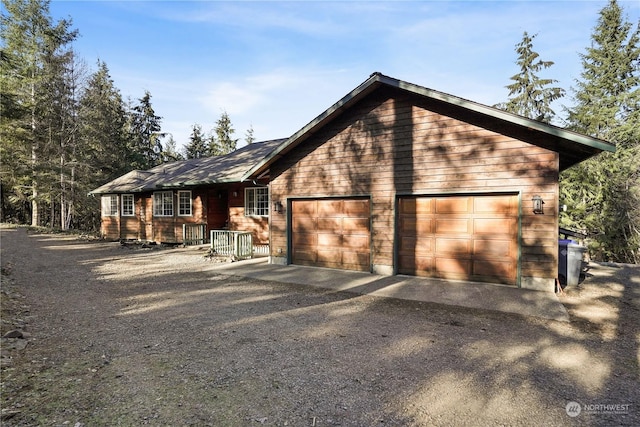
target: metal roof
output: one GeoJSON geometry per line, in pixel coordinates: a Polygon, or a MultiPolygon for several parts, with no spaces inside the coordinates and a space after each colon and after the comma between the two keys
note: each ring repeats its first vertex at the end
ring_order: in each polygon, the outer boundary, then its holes
{"type": "Polygon", "coordinates": [[[244,174],[243,180],[256,176],[267,170],[272,163],[342,114],[346,110],[371,93],[382,88],[389,88],[417,96],[428,102],[430,106],[446,115],[454,116],[464,114],[463,120],[494,131],[509,135],[515,138],[560,153],[560,170],[566,169],[603,151],[615,152],[615,146],[606,141],[577,133],[556,126],[531,119],[445,93],[389,77],[376,72],[365,81],[285,141],[244,174]]]}
{"type": "Polygon", "coordinates": [[[172,188],[183,188],[220,183],[240,182],[243,175],[261,159],[287,139],[278,139],[269,141],[252,143],[238,149],[226,155],[185,160],[162,164],[146,171],[134,170],[120,177],[93,190],[88,194],[135,193],[172,188]]]}

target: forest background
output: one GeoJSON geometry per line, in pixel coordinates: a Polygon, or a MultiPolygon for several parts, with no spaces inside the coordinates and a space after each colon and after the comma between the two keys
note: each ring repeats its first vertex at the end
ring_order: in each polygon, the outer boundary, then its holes
{"type": "MultiPolygon", "coordinates": [[[[229,115],[224,111],[210,132],[195,122],[188,142],[179,150],[173,137],[162,132],[162,118],[153,110],[151,93],[146,90],[138,100],[125,99],[115,86],[105,62],[98,60],[95,70],[90,70],[83,58],[78,58],[72,46],[79,34],[69,20],[52,21],[48,0],[1,0],[4,7],[0,22],[0,179],[1,201],[0,221],[96,233],[100,223],[100,201],[87,195],[89,191],[134,169],[145,170],[166,162],[225,154],[236,149],[238,141],[229,115]]],[[[616,145],[616,153],[603,153],[563,172],[560,177],[560,204],[568,207],[560,213],[560,225],[586,234],[592,260],[640,263],[640,22],[629,22],[617,1],[609,0],[596,17],[590,45],[580,54],[582,72],[571,88],[557,87],[557,80],[539,78],[540,71],[552,67],[553,61],[542,60],[534,48],[535,35],[525,34],[514,47],[520,72],[509,79],[507,100],[496,107],[540,121],[562,123],[562,127],[611,142],[616,145]],[[566,96],[574,102],[558,115],[551,107],[552,103],[566,96]]],[[[255,141],[251,127],[243,138],[247,144],[255,141]]]]}

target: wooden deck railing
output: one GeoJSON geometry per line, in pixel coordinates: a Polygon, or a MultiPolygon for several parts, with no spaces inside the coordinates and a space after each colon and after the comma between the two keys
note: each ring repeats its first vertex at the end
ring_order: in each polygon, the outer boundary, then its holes
{"type": "Polygon", "coordinates": [[[198,245],[205,244],[207,237],[206,228],[206,224],[183,224],[183,245],[198,245]]]}
{"type": "Polygon", "coordinates": [[[211,230],[210,235],[211,248],[214,254],[226,256],[234,256],[239,259],[245,259],[253,257],[253,241],[251,232],[246,232],[222,230],[211,230]]]}

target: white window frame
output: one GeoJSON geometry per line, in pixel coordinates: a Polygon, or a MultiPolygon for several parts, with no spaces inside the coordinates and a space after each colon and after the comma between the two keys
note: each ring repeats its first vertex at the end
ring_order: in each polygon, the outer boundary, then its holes
{"type": "Polygon", "coordinates": [[[269,217],[269,191],[268,187],[250,187],[245,189],[245,193],[244,208],[245,216],[258,217],[269,217]]]}
{"type": "Polygon", "coordinates": [[[174,196],[173,191],[161,191],[153,193],[153,217],[174,217],[174,196]]]}
{"type": "Polygon", "coordinates": [[[101,213],[103,217],[118,216],[118,197],[115,193],[110,195],[103,195],[101,198],[101,213]]]}
{"type": "Polygon", "coordinates": [[[189,190],[182,190],[178,192],[178,216],[192,216],[193,209],[192,208],[193,203],[192,202],[192,192],[189,190]],[[188,199],[188,205],[183,203],[183,198],[185,194],[188,199]]]}
{"type": "Polygon", "coordinates": [[[133,194],[121,194],[121,206],[122,216],[135,216],[135,198],[133,194]]]}

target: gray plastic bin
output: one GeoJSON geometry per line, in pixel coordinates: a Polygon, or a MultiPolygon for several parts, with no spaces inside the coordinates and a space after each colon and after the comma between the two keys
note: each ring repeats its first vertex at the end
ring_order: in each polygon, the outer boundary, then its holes
{"type": "Polygon", "coordinates": [[[562,287],[578,285],[580,277],[584,255],[588,249],[570,240],[559,240],[559,251],[558,274],[558,278],[562,287]]]}

